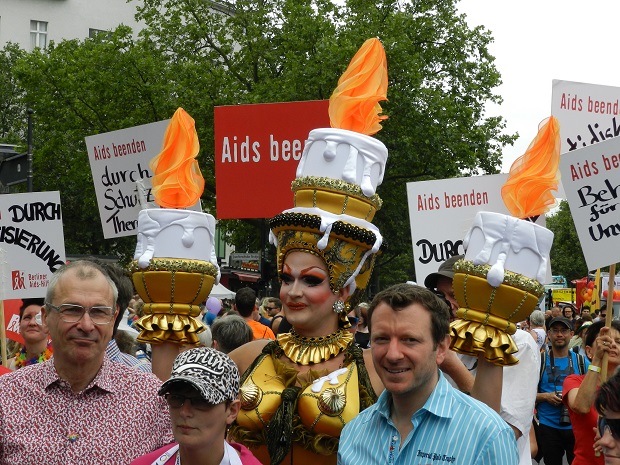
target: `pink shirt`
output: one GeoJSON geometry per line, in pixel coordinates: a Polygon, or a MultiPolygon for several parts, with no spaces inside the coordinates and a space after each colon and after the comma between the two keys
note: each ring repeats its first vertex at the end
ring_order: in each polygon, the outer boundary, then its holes
{"type": "Polygon", "coordinates": [[[161,382],[153,375],[144,373],[105,358],[101,369],[87,388],[78,393],[73,393],[68,383],[58,377],[51,358],[46,362],[29,366],[0,377],[0,465],[30,465],[38,462],[53,465],[119,465],[128,464],[134,459],[173,441],[168,409],[164,399],[156,395],[161,382]]]}
{"type": "MultiPolygon", "coordinates": [[[[262,465],[260,461],[251,453],[251,451],[241,444],[233,442],[228,443],[238,452],[242,465],[262,465]]],[[[130,464],[133,465],[152,465],[157,459],[161,458],[163,454],[173,448],[177,444],[171,444],[137,459],[130,464]]],[[[168,460],[164,462],[164,465],[174,465],[176,461],[176,457],[177,453],[168,454],[168,460]]]]}

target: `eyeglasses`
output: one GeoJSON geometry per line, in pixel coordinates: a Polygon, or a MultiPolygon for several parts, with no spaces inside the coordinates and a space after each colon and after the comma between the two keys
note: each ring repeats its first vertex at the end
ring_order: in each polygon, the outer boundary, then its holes
{"type": "Polygon", "coordinates": [[[167,393],[164,396],[168,404],[172,408],[181,408],[185,404],[186,400],[189,400],[192,407],[198,410],[204,411],[208,410],[214,406],[202,397],[190,397],[177,394],[167,393]]]}
{"type": "Polygon", "coordinates": [[[556,334],[566,334],[570,332],[570,329],[566,328],[551,328],[550,331],[551,333],[556,334]]]}
{"type": "Polygon", "coordinates": [[[62,321],[69,323],[77,323],[82,319],[85,313],[88,313],[91,320],[94,324],[101,325],[108,324],[112,321],[115,312],[113,308],[108,306],[102,306],[84,307],[80,305],[72,304],[63,304],[56,306],[50,303],[46,303],[47,307],[56,310],[59,314],[62,321]]]}
{"type": "Polygon", "coordinates": [[[620,419],[610,419],[600,416],[598,420],[598,427],[600,435],[603,436],[605,431],[605,428],[608,427],[612,435],[616,440],[620,440],[620,419]]]}

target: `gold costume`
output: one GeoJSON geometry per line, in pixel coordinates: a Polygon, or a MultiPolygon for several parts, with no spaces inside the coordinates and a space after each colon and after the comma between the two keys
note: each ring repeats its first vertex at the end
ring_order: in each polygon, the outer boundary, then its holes
{"type": "Polygon", "coordinates": [[[299,371],[279,360],[284,354],[279,344],[275,341],[268,344],[253,364],[242,376],[241,399],[241,409],[236,422],[230,433],[231,438],[246,445],[264,464],[275,463],[302,465],[309,464],[335,464],[340,433],[345,424],[377,400],[364,365],[362,351],[352,343],[346,350],[342,369],[333,373],[310,371],[313,383],[303,382],[298,378],[299,371]]]}

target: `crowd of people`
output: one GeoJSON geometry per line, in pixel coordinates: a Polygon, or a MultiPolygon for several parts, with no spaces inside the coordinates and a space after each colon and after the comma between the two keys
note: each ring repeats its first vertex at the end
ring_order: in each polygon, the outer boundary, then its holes
{"type": "Polygon", "coordinates": [[[25,299],[20,310],[20,329],[25,343],[9,361],[13,374],[0,377],[0,464],[32,463],[44,455],[49,463],[90,463],[176,464],[181,463],[304,464],[319,459],[342,463],[409,463],[415,457],[441,457],[449,463],[529,464],[534,457],[546,465],[614,463],[620,456],[619,405],[620,323],[587,320],[575,331],[580,319],[554,308],[545,322],[545,314],[537,309],[512,337],[517,344],[519,364],[497,369],[482,358],[463,356],[449,350],[449,323],[454,320],[451,261],[428,278],[430,289],[411,284],[396,285],[377,294],[370,303],[357,303],[349,313],[333,311],[348,296],[346,288],[334,293],[330,286],[330,268],[320,257],[294,249],[284,258],[281,297],[258,299],[253,289],[241,288],[228,310],[224,306],[208,329],[209,338],[199,347],[180,351],[164,380],[151,374],[151,361],[135,355],[143,349],[134,342],[124,347],[116,342],[120,323],[126,321],[134,299],[131,282],[120,267],[83,259],[60,268],[51,281],[45,299],[25,299]],[[603,384],[600,366],[607,357],[610,379],[603,384]],[[575,350],[569,345],[577,335],[580,341],[575,350]],[[290,325],[289,333],[277,330],[290,325]]]}

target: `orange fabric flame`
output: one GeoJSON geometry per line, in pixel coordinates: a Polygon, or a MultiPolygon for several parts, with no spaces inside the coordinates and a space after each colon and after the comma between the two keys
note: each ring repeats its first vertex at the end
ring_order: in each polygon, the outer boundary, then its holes
{"type": "Polygon", "coordinates": [[[381,42],[373,37],[365,42],[352,59],[347,69],[338,81],[338,85],[330,98],[329,113],[331,127],[349,130],[368,135],[373,135],[381,129],[380,121],[387,119],[386,115],[378,116],[382,111],[379,101],[387,100],[387,88],[388,84],[386,55],[381,42]]]}
{"type": "Polygon", "coordinates": [[[165,208],[186,208],[196,203],[202,194],[205,182],[196,159],[199,149],[199,143],[194,120],[191,116],[180,107],[174,114],[166,130],[163,143],[163,148],[160,154],[151,160],[150,167],[154,174],[152,181],[152,192],[158,205],[165,208]]]}
{"type": "Polygon", "coordinates": [[[543,214],[550,210],[556,203],[551,191],[558,189],[560,174],[558,170],[560,158],[560,128],[557,119],[552,116],[540,123],[538,134],[530,144],[524,155],[517,159],[511,166],[508,178],[501,190],[501,194],[505,204],[512,215],[521,219],[533,217],[543,214]]]}

